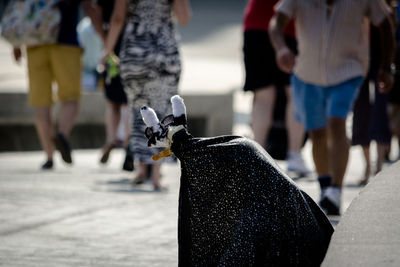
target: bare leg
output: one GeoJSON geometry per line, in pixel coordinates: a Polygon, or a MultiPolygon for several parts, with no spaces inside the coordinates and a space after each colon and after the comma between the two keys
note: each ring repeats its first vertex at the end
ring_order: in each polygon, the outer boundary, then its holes
{"type": "Polygon", "coordinates": [[[125,135],[124,146],[128,146],[129,145],[129,141],[131,136],[132,129],[131,127],[132,115],[129,111],[129,109],[127,105],[124,106],[125,112],[125,135]]]}
{"type": "Polygon", "coordinates": [[[399,135],[395,135],[397,136],[397,140],[398,150],[397,160],[400,160],[400,134],[397,134],[399,135]]]}
{"type": "Polygon", "coordinates": [[[151,175],[152,183],[155,189],[161,189],[161,185],[160,181],[161,175],[160,171],[161,169],[161,164],[153,164],[152,167],[152,173],[151,175]]]}
{"type": "Polygon", "coordinates": [[[125,149],[125,158],[123,164],[122,169],[126,171],[133,171],[134,169],[134,160],[133,153],[129,145],[129,142],[131,134],[131,115],[127,107],[127,105],[121,105],[120,109],[121,113],[121,121],[120,125],[122,124],[124,132],[123,135],[123,144],[122,144],[125,149]]]}
{"type": "Polygon", "coordinates": [[[312,140],[312,148],[313,160],[315,165],[316,171],[319,176],[323,176],[328,175],[330,174],[329,169],[328,145],[327,142],[327,130],[325,129],[317,129],[319,130],[314,130],[310,131],[310,136],[312,140]]]}
{"type": "MultiPolygon", "coordinates": [[[[397,140],[398,154],[396,160],[400,160],[400,120],[399,123],[392,122],[391,131],[392,129],[392,134],[397,140]]],[[[399,118],[400,116],[400,111],[399,113],[399,118]]],[[[393,114],[392,116],[394,116],[393,114]]]]}
{"type": "Polygon", "coordinates": [[[366,185],[368,182],[371,174],[371,170],[370,151],[370,146],[368,145],[363,145],[362,148],[363,156],[365,163],[365,167],[364,174],[359,183],[361,185],[366,185]]]}
{"type": "Polygon", "coordinates": [[[121,105],[117,103],[111,102],[113,101],[108,101],[107,105],[108,109],[108,113],[106,125],[107,133],[107,139],[108,143],[115,143],[117,140],[117,134],[118,128],[121,118],[121,105]]]}
{"type": "Polygon", "coordinates": [[[328,152],[330,171],[332,175],[332,185],[338,187],[342,186],[344,176],[347,166],[349,154],[349,143],[346,134],[345,123],[345,119],[337,117],[333,117],[328,119],[328,152]]]}
{"type": "Polygon", "coordinates": [[[271,126],[273,115],[273,111],[275,99],[275,95],[276,95],[274,87],[270,86],[270,87],[261,88],[255,91],[254,95],[251,119],[252,127],[254,135],[254,140],[264,147],[266,143],[267,138],[267,134],[271,126]]]}
{"type": "Polygon", "coordinates": [[[290,87],[286,87],[287,104],[286,105],[286,127],[288,131],[288,151],[291,152],[296,152],[300,153],[301,152],[301,148],[304,140],[304,136],[305,134],[303,125],[295,119],[292,100],[290,92],[290,87]]]}
{"type": "Polygon", "coordinates": [[[368,178],[370,176],[371,170],[370,153],[370,146],[368,145],[364,146],[362,146],[363,154],[365,162],[366,167],[365,170],[365,177],[363,178],[368,178]]]}
{"type": "Polygon", "coordinates": [[[117,103],[111,102],[113,101],[108,101],[107,103],[107,107],[106,111],[105,120],[107,139],[106,143],[102,150],[102,156],[99,162],[105,164],[108,160],[111,150],[116,147],[117,143],[117,136],[118,128],[121,118],[121,105],[117,103]]]}
{"type": "Polygon", "coordinates": [[[341,188],[345,171],[347,166],[349,147],[345,130],[345,120],[342,118],[329,118],[327,129],[312,131],[311,136],[313,143],[313,156],[317,171],[321,189],[321,199],[319,203],[321,207],[330,215],[340,215],[341,188]]]}
{"type": "Polygon", "coordinates": [[[147,175],[147,165],[145,163],[141,162],[139,162],[138,166],[138,170],[137,174],[133,180],[131,182],[134,184],[140,184],[146,181],[147,175]]]}
{"type": "Polygon", "coordinates": [[[390,144],[382,143],[377,143],[377,155],[378,153],[377,163],[376,167],[375,174],[379,173],[382,169],[383,163],[385,159],[386,154],[389,150],[390,144]]]}
{"type": "Polygon", "coordinates": [[[121,108],[122,109],[121,112],[124,112],[123,120],[125,133],[123,142],[123,146],[126,147],[128,146],[130,137],[131,129],[131,119],[130,117],[131,115],[127,107],[127,105],[122,105],[121,108]]]}
{"type": "Polygon", "coordinates": [[[52,138],[54,134],[53,124],[51,114],[51,107],[38,107],[36,108],[35,109],[35,120],[36,128],[40,141],[42,147],[46,154],[47,158],[47,160],[52,160],[53,158],[53,153],[54,149],[53,145],[52,138]]]}
{"type": "Polygon", "coordinates": [[[69,136],[74,125],[75,120],[78,114],[79,106],[79,102],[77,101],[65,101],[67,102],[63,102],[62,101],[59,115],[58,126],[58,132],[62,134],[66,137],[70,137],[69,136]]]}
{"type": "Polygon", "coordinates": [[[288,140],[288,152],[286,157],[287,165],[287,172],[293,172],[301,176],[305,175],[310,173],[310,169],[306,165],[304,161],[301,153],[301,149],[304,141],[304,135],[305,135],[303,126],[300,122],[295,119],[294,109],[289,85],[285,88],[287,97],[286,110],[286,118],[285,118],[288,140]]]}
{"type": "Polygon", "coordinates": [[[105,114],[105,118],[104,116],[105,122],[106,139],[106,143],[110,143],[112,139],[111,138],[112,134],[111,119],[111,109],[109,104],[108,102],[106,107],[105,114]]]}

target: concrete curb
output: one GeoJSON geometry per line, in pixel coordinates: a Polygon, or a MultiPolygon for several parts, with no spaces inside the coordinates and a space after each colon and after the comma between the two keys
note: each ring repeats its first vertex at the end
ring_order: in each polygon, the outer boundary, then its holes
{"type": "Polygon", "coordinates": [[[400,230],[399,226],[400,212],[400,195],[398,191],[400,187],[400,162],[397,162],[371,179],[371,181],[352,202],[350,206],[342,217],[332,238],[330,246],[322,266],[326,267],[335,266],[400,266],[400,230]]]}

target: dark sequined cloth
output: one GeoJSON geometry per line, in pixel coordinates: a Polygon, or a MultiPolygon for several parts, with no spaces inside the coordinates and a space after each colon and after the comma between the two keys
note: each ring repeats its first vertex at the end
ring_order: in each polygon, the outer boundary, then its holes
{"type": "Polygon", "coordinates": [[[210,138],[193,138],[184,129],[174,135],[171,149],[181,162],[181,183],[179,201],[178,236],[179,244],[179,266],[319,266],[325,255],[333,230],[330,222],[314,201],[294,184],[277,166],[264,149],[253,141],[239,136],[225,136],[210,138]]]}

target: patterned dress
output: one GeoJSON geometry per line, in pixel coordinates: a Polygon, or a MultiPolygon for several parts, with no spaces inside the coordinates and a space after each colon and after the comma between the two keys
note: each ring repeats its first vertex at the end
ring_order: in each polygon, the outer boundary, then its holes
{"type": "Polygon", "coordinates": [[[120,68],[121,74],[131,107],[133,118],[132,137],[131,135],[130,145],[136,159],[147,164],[154,164],[151,156],[159,152],[159,150],[147,148],[147,140],[144,133],[146,127],[142,120],[140,113],[140,108],[144,105],[150,106],[154,108],[159,118],[163,118],[167,115],[172,113],[171,110],[170,97],[178,93],[178,86],[181,70],[181,64],[176,37],[175,26],[171,14],[172,1],[166,0],[131,0],[128,10],[128,19],[123,38],[120,54],[120,68]]]}

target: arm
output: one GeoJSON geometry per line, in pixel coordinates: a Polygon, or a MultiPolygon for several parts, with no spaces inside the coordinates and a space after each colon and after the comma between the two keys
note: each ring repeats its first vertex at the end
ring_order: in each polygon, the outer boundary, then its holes
{"type": "Polygon", "coordinates": [[[390,18],[385,18],[381,24],[378,27],[380,33],[381,49],[380,54],[381,52],[381,57],[380,68],[378,74],[377,81],[379,89],[382,93],[388,93],[391,89],[393,85],[394,81],[393,75],[391,71],[391,67],[394,60],[395,48],[394,28],[390,18]]]}
{"type": "Polygon", "coordinates": [[[281,12],[277,12],[275,16],[271,19],[270,23],[269,30],[270,39],[275,50],[277,64],[282,71],[289,73],[293,70],[295,63],[295,56],[287,46],[285,42],[284,35],[284,30],[286,26],[289,22],[290,18],[281,12]]]}
{"type": "Polygon", "coordinates": [[[105,40],[105,45],[102,57],[101,62],[104,62],[108,55],[112,53],[120,35],[125,22],[127,9],[127,4],[128,4],[127,0],[116,0],[114,6],[113,12],[111,17],[110,26],[107,36],[105,40]]]}
{"type": "Polygon", "coordinates": [[[102,14],[102,10],[100,6],[96,4],[91,1],[83,1],[82,3],[82,7],[85,13],[91,20],[93,27],[98,34],[102,40],[105,43],[106,35],[102,26],[103,24],[102,14]]]}
{"type": "Polygon", "coordinates": [[[188,1],[189,0],[174,0],[173,5],[173,11],[180,25],[181,24],[183,26],[189,25],[188,24],[191,18],[191,12],[190,5],[188,1]]]}

